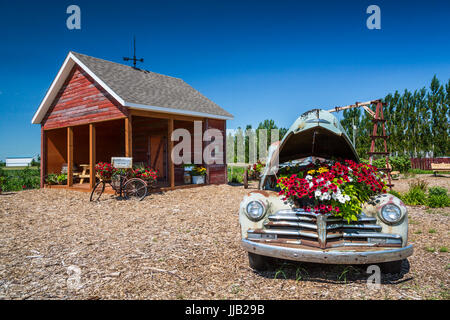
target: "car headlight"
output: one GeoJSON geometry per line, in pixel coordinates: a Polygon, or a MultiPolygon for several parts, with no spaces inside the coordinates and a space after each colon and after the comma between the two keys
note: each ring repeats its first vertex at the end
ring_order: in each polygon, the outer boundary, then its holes
{"type": "Polygon", "coordinates": [[[390,203],[388,203],[381,208],[381,212],[380,217],[383,221],[389,224],[394,224],[399,222],[402,218],[402,214],[401,210],[397,205],[390,203]]]}
{"type": "Polygon", "coordinates": [[[263,204],[261,202],[257,201],[252,201],[247,204],[246,209],[246,214],[249,219],[253,221],[257,221],[261,220],[265,213],[265,209],[263,204]]]}

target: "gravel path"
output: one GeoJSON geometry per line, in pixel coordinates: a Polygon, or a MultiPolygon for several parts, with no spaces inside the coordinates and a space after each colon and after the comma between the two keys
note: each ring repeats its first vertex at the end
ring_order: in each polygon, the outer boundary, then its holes
{"type": "Polygon", "coordinates": [[[116,200],[109,195],[99,203],[89,203],[88,194],[55,189],[35,190],[0,195],[0,298],[7,299],[431,299],[449,299],[449,253],[438,251],[442,247],[449,247],[450,208],[429,210],[421,208],[410,208],[410,239],[415,245],[415,253],[404,266],[402,275],[383,276],[381,289],[376,290],[367,288],[365,269],[344,266],[288,263],[278,265],[273,271],[255,273],[248,266],[247,255],[240,247],[240,236],[237,210],[243,195],[248,191],[239,186],[222,185],[174,191],[150,196],[141,202],[116,200]]]}

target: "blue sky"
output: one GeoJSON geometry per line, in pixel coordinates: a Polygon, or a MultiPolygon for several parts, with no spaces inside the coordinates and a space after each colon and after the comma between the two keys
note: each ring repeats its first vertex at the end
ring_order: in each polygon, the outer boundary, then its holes
{"type": "Polygon", "coordinates": [[[70,50],[121,63],[122,57],[130,55],[133,35],[137,38],[137,54],[146,58],[141,67],[156,72],[181,78],[235,116],[235,120],[227,122],[230,129],[249,124],[255,126],[264,119],[274,119],[279,126],[288,127],[302,112],[315,107],[326,108],[383,97],[390,92],[407,88],[413,90],[428,85],[435,73],[442,82],[450,79],[450,3],[446,1],[298,1],[224,1],[220,0],[146,1],[0,1],[0,106],[2,113],[0,120],[0,159],[10,156],[35,155],[40,152],[40,127],[30,123],[33,115],[67,54],[70,50]],[[81,30],[67,30],[66,25],[66,7],[75,3],[81,7],[81,30]],[[381,30],[369,30],[366,26],[366,7],[376,3],[381,9],[381,30]]]}

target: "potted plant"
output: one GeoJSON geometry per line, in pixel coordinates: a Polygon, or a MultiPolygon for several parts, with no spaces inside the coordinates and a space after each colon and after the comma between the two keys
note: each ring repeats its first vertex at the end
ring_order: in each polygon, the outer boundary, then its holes
{"type": "Polygon", "coordinates": [[[255,180],[259,179],[262,172],[265,166],[266,165],[259,160],[250,168],[249,173],[249,179],[251,179],[255,180]]]}
{"type": "Polygon", "coordinates": [[[140,167],[133,170],[133,176],[137,178],[139,178],[147,182],[147,185],[151,185],[155,183],[157,180],[157,171],[152,169],[148,167],[140,167]]]}
{"type": "Polygon", "coordinates": [[[61,185],[66,184],[67,182],[67,174],[61,174],[59,175],[58,175],[56,179],[57,179],[57,183],[61,185]]]}
{"type": "Polygon", "coordinates": [[[207,171],[205,167],[201,166],[195,166],[192,170],[192,183],[195,184],[203,184],[205,183],[205,179],[206,173],[207,171]]]}
{"type": "Polygon", "coordinates": [[[45,181],[47,184],[48,185],[54,185],[58,184],[58,180],[57,179],[58,175],[56,174],[50,173],[52,174],[48,174],[45,180],[45,181]]]}
{"type": "Polygon", "coordinates": [[[96,165],[95,169],[99,176],[103,181],[110,181],[113,175],[116,173],[117,169],[114,168],[111,163],[101,162],[100,162],[96,165]]]}
{"type": "Polygon", "coordinates": [[[195,166],[194,164],[183,164],[184,172],[183,179],[184,177],[184,183],[187,184],[191,184],[192,182],[191,175],[193,170],[195,166]]]}

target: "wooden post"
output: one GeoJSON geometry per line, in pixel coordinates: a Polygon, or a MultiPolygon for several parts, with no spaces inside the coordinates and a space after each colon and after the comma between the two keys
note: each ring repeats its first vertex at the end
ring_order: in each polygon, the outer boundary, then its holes
{"type": "Polygon", "coordinates": [[[73,127],[67,127],[67,186],[69,187],[73,186],[73,127]]]}
{"type": "Polygon", "coordinates": [[[228,176],[227,157],[227,139],[226,120],[224,120],[223,142],[223,155],[224,171],[224,184],[227,184],[228,182],[228,176]]]}
{"type": "Polygon", "coordinates": [[[89,155],[90,163],[89,161],[90,181],[90,187],[91,191],[94,188],[96,180],[95,166],[96,164],[96,142],[95,125],[91,123],[92,124],[89,124],[89,155]]]}
{"type": "MultiPolygon", "coordinates": [[[[203,157],[202,164],[203,162],[205,169],[206,167],[206,173],[205,182],[206,184],[210,184],[210,167],[209,165],[205,163],[204,155],[203,153],[205,149],[211,142],[205,142],[205,140],[202,144],[203,148],[202,149],[202,159],[203,157]]],[[[206,118],[203,123],[203,127],[202,140],[204,139],[205,133],[209,128],[209,122],[207,118],[206,118]]]]}
{"type": "Polygon", "coordinates": [[[174,120],[172,119],[168,119],[168,160],[170,188],[174,190],[175,185],[174,166],[173,160],[172,157],[173,146],[174,144],[172,140],[172,134],[174,126],[174,120]]]}
{"type": "Polygon", "coordinates": [[[130,115],[128,118],[125,118],[125,157],[132,157],[132,120],[130,115]]]}
{"type": "Polygon", "coordinates": [[[41,127],[41,153],[40,158],[41,156],[40,165],[40,188],[44,188],[46,172],[47,170],[47,138],[46,133],[42,125],[41,127]]]}

